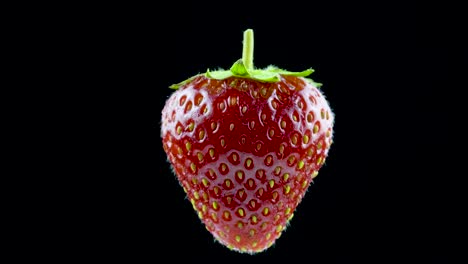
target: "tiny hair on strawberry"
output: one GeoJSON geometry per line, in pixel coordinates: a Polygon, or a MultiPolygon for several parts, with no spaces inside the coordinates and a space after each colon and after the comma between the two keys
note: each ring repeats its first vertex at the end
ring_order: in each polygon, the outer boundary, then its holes
{"type": "Polygon", "coordinates": [[[294,73],[271,65],[264,69],[256,69],[253,64],[253,29],[246,29],[244,33],[242,58],[235,62],[229,70],[205,71],[169,87],[175,90],[166,101],[162,111],[161,136],[163,147],[171,167],[199,218],[206,228],[219,243],[232,250],[243,253],[255,254],[270,248],[289,225],[297,207],[327,158],[333,137],[334,115],[318,83],[307,77],[312,73],[312,69],[294,73]]]}

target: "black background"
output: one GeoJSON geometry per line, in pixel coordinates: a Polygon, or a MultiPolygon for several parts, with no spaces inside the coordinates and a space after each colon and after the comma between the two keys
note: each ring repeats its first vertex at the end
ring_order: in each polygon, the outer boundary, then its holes
{"type": "Polygon", "coordinates": [[[456,113],[461,110],[456,93],[467,85],[460,78],[467,73],[459,66],[466,61],[466,51],[461,50],[461,17],[448,5],[407,2],[355,1],[212,2],[200,1],[184,3],[170,1],[160,5],[115,4],[85,8],[71,28],[78,36],[71,40],[77,60],[83,63],[78,72],[83,81],[83,91],[89,98],[82,104],[96,106],[97,110],[85,131],[94,140],[86,161],[95,166],[86,171],[86,180],[73,219],[77,224],[64,236],[75,242],[69,248],[75,252],[70,258],[87,256],[103,260],[121,260],[153,262],[182,261],[213,263],[232,260],[237,263],[256,263],[264,261],[306,261],[312,263],[350,263],[400,261],[423,263],[448,263],[459,249],[453,240],[460,236],[457,225],[461,209],[457,204],[462,192],[456,188],[456,179],[465,176],[456,170],[454,164],[460,164],[461,157],[452,153],[459,143],[456,113]],[[273,64],[294,72],[314,67],[313,80],[324,84],[322,89],[336,115],[334,142],[325,166],[298,208],[291,225],[274,246],[265,252],[252,256],[232,252],[215,242],[200,222],[171,171],[161,146],[159,122],[165,101],[172,92],[168,86],[211,68],[228,68],[241,56],[243,30],[253,28],[255,36],[254,64],[259,68],[273,64]]]}

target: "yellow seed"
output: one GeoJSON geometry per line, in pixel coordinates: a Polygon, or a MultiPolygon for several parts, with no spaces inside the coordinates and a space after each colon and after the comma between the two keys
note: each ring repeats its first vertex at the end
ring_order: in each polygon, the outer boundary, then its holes
{"type": "Polygon", "coordinates": [[[200,152],[198,152],[197,155],[199,161],[201,162],[203,159],[203,154],[200,152]]]}
{"type": "Polygon", "coordinates": [[[198,200],[200,198],[198,192],[194,192],[194,194],[193,194],[196,200],[198,200]]]}
{"type": "Polygon", "coordinates": [[[298,103],[297,104],[300,109],[301,109],[305,106],[304,105],[302,101],[298,101],[298,103]]]}
{"type": "Polygon", "coordinates": [[[332,132],[328,131],[326,133],[326,137],[330,137],[331,133],[332,132]]]}
{"type": "Polygon", "coordinates": [[[213,212],[211,215],[211,216],[213,220],[213,221],[217,222],[218,218],[217,220],[217,216],[216,213],[213,212]]]}
{"type": "Polygon", "coordinates": [[[212,207],[214,210],[218,210],[219,207],[217,202],[215,201],[213,201],[212,206],[212,207]]]}
{"type": "Polygon", "coordinates": [[[177,129],[177,131],[176,131],[178,135],[180,135],[182,131],[182,127],[180,126],[178,126],[177,129]]]}
{"type": "Polygon", "coordinates": [[[248,185],[251,189],[254,185],[254,181],[251,179],[249,179],[248,181],[248,185]]]}
{"type": "Polygon", "coordinates": [[[262,196],[264,191],[263,187],[262,189],[261,187],[258,191],[259,196],[262,196]]]}
{"type": "Polygon", "coordinates": [[[194,122],[191,122],[188,127],[188,129],[190,132],[193,131],[194,127],[194,122]]]}
{"type": "Polygon", "coordinates": [[[324,119],[325,118],[325,114],[323,108],[321,111],[321,118],[324,119]]]}
{"type": "Polygon", "coordinates": [[[236,162],[238,158],[238,156],[235,152],[232,156],[233,161],[235,161],[236,162]]]}
{"type": "Polygon", "coordinates": [[[294,216],[294,214],[291,214],[288,219],[288,221],[292,221],[291,220],[294,216]]]}
{"type": "Polygon", "coordinates": [[[213,190],[216,196],[217,195],[218,195],[220,191],[219,187],[215,186],[213,190]]]}
{"type": "Polygon", "coordinates": [[[305,179],[303,183],[302,182],[302,187],[303,189],[306,188],[306,187],[308,183],[307,179],[306,181],[305,179]]]}
{"type": "Polygon", "coordinates": [[[271,237],[271,233],[267,233],[266,235],[266,239],[269,240],[271,237]]]}
{"type": "Polygon", "coordinates": [[[321,164],[322,160],[322,156],[318,156],[320,157],[318,158],[316,164],[319,165],[321,164]]]}
{"type": "Polygon", "coordinates": [[[213,158],[215,153],[213,148],[210,148],[209,150],[209,154],[211,158],[213,158]]]}
{"type": "Polygon", "coordinates": [[[293,121],[297,122],[298,120],[297,116],[294,114],[293,115],[293,121]]]}
{"type": "Polygon", "coordinates": [[[259,143],[258,142],[256,149],[257,147],[257,151],[259,151],[261,149],[262,145],[259,143]]]}
{"type": "Polygon", "coordinates": [[[230,128],[229,126],[230,131],[233,131],[234,128],[234,124],[230,124],[230,128]]]}
{"type": "Polygon", "coordinates": [[[192,197],[190,200],[190,201],[193,207],[194,206],[195,208],[195,201],[192,197]]]}
{"type": "Polygon", "coordinates": [[[242,198],[244,196],[245,192],[244,190],[240,190],[238,193],[240,198],[242,198]]]}
{"type": "Polygon", "coordinates": [[[303,143],[306,144],[309,142],[309,138],[308,135],[304,135],[303,138],[303,143]]]}
{"type": "Polygon", "coordinates": [[[178,147],[177,148],[179,156],[180,155],[184,154],[183,153],[183,152],[182,148],[178,147]]]}
{"type": "Polygon", "coordinates": [[[291,187],[289,185],[285,185],[284,188],[284,192],[285,194],[289,194],[291,187]]]}
{"type": "Polygon", "coordinates": [[[251,219],[252,219],[252,223],[256,224],[257,222],[257,218],[254,214],[251,219]]]}
{"type": "Polygon", "coordinates": [[[291,211],[291,208],[289,207],[287,207],[285,211],[285,215],[289,215],[291,211]]]}
{"type": "Polygon", "coordinates": [[[221,169],[223,172],[226,171],[227,167],[227,165],[223,163],[221,165],[221,169]]]}
{"type": "Polygon", "coordinates": [[[236,235],[235,238],[235,240],[239,243],[241,239],[242,238],[238,235],[236,235]]]}
{"type": "Polygon", "coordinates": [[[226,181],[225,179],[225,184],[227,188],[230,188],[231,184],[231,182],[228,178],[226,181]]]}
{"type": "Polygon", "coordinates": [[[230,205],[232,201],[232,197],[227,197],[227,204],[230,205]]]}
{"type": "Polygon", "coordinates": [[[215,130],[217,126],[218,125],[214,122],[212,122],[211,125],[212,130],[215,130]]]}
{"type": "Polygon", "coordinates": [[[208,201],[208,194],[207,193],[203,192],[202,196],[204,201],[208,201]]]}
{"type": "Polygon", "coordinates": [[[317,144],[317,148],[318,150],[322,149],[322,142],[320,142],[317,144]]]}
{"type": "Polygon", "coordinates": [[[274,218],[275,221],[278,221],[281,216],[280,214],[276,214],[274,218]]]}
{"type": "Polygon", "coordinates": [[[240,217],[244,217],[244,210],[241,208],[239,208],[238,211],[238,213],[240,217]]]}
{"type": "Polygon", "coordinates": [[[273,200],[276,200],[277,199],[279,195],[278,192],[274,191],[276,192],[273,192],[272,196],[273,200]]]}
{"type": "Polygon", "coordinates": [[[304,161],[302,160],[301,159],[298,163],[298,167],[297,165],[298,169],[302,169],[304,166],[304,161]]]}
{"type": "Polygon", "coordinates": [[[197,172],[196,171],[196,166],[193,162],[192,164],[191,162],[190,167],[193,173],[197,172]]]}
{"type": "Polygon", "coordinates": [[[204,130],[201,130],[199,133],[199,139],[202,140],[203,139],[205,134],[204,130]]]}
{"type": "Polygon", "coordinates": [[[282,231],[283,227],[282,225],[278,225],[276,228],[276,232],[278,232],[278,233],[282,231]]]}
{"type": "Polygon", "coordinates": [[[281,155],[282,154],[283,154],[285,146],[284,148],[284,145],[280,145],[279,151],[281,155]]]}
{"type": "Polygon", "coordinates": [[[263,178],[264,172],[265,174],[264,170],[260,169],[261,170],[257,170],[258,176],[258,177],[263,178]]]}
{"type": "Polygon", "coordinates": [[[281,169],[283,169],[279,166],[277,166],[274,171],[275,176],[276,175],[279,175],[281,173],[281,169]]]}
{"type": "Polygon", "coordinates": [[[242,109],[242,113],[246,113],[247,109],[247,106],[243,106],[242,109]]]}
{"type": "Polygon", "coordinates": [[[265,96],[267,93],[267,89],[266,88],[262,88],[261,91],[262,96],[265,96]]]}
{"type": "Polygon", "coordinates": [[[240,229],[242,229],[244,226],[242,222],[240,220],[237,224],[237,227],[240,229]]]}
{"type": "Polygon", "coordinates": [[[266,114],[262,114],[261,117],[261,118],[264,122],[266,119],[266,114]]]}
{"type": "Polygon", "coordinates": [[[252,242],[252,247],[256,247],[258,243],[255,241],[252,242]]]}
{"type": "Polygon", "coordinates": [[[232,106],[236,105],[237,101],[237,98],[235,97],[231,97],[230,104],[232,106]]]}
{"type": "Polygon", "coordinates": [[[283,119],[280,124],[282,126],[280,127],[284,129],[286,127],[286,123],[283,119]]]}
{"type": "Polygon", "coordinates": [[[202,184],[206,187],[208,187],[209,183],[207,179],[205,178],[202,179],[202,184]]]}
{"type": "Polygon", "coordinates": [[[220,142],[222,147],[226,146],[225,145],[225,141],[224,138],[220,140],[222,141],[220,142]]]}
{"type": "Polygon", "coordinates": [[[250,229],[249,232],[249,234],[251,237],[255,235],[255,229],[250,229]]]}
{"type": "Polygon", "coordinates": [[[222,101],[219,105],[220,110],[224,110],[225,108],[225,103],[223,102],[222,101]]]}
{"type": "Polygon", "coordinates": [[[207,210],[207,207],[204,203],[202,206],[202,212],[205,214],[207,210]]]}
{"type": "Polygon", "coordinates": [[[252,159],[248,158],[246,161],[246,166],[249,167],[250,167],[252,163],[252,159]]]}
{"type": "Polygon", "coordinates": [[[285,173],[284,175],[283,173],[283,181],[287,181],[289,178],[289,173],[285,173]]]}
{"type": "Polygon", "coordinates": [[[312,174],[312,179],[316,177],[318,175],[318,171],[314,171],[312,174]]]}
{"type": "Polygon", "coordinates": [[[223,216],[225,219],[229,219],[230,217],[230,213],[227,211],[226,210],[223,214],[223,216]]]}
{"type": "Polygon", "coordinates": [[[243,179],[243,172],[242,171],[238,171],[237,174],[238,179],[241,180],[243,179]]]}
{"type": "Polygon", "coordinates": [[[297,140],[297,135],[293,135],[291,139],[292,142],[295,146],[297,144],[298,138],[297,140]]]}
{"type": "Polygon", "coordinates": [[[268,224],[266,223],[268,222],[264,222],[263,224],[262,222],[261,229],[264,230],[266,229],[268,224]]]}
{"type": "Polygon", "coordinates": [[[250,201],[250,204],[252,208],[255,208],[256,207],[256,203],[255,200],[251,200],[253,201],[250,201]]]}
{"type": "Polygon", "coordinates": [[[203,217],[203,216],[201,212],[199,210],[198,215],[198,216],[201,220],[203,217]]]}
{"type": "Polygon", "coordinates": [[[269,214],[269,209],[270,208],[266,207],[264,208],[262,213],[264,214],[262,215],[266,215],[265,216],[269,214]]]}
{"type": "Polygon", "coordinates": [[[314,134],[318,132],[319,128],[317,124],[315,124],[313,128],[313,132],[314,134]]]}
{"type": "Polygon", "coordinates": [[[270,188],[273,188],[274,184],[275,184],[274,180],[270,180],[269,183],[270,188]]]}
{"type": "Polygon", "coordinates": [[[191,149],[191,143],[190,142],[186,142],[185,146],[186,146],[187,151],[190,151],[191,149]]]}
{"type": "Polygon", "coordinates": [[[271,129],[269,131],[269,136],[272,137],[274,136],[274,131],[275,130],[271,129]]]}
{"type": "Polygon", "coordinates": [[[198,180],[196,178],[192,178],[192,181],[193,185],[197,185],[198,184],[198,180]]]}

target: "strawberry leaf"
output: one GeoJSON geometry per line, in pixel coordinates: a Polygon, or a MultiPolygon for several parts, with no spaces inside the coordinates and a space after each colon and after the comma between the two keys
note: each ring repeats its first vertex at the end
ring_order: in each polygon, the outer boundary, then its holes
{"type": "MultiPolygon", "coordinates": [[[[223,80],[232,77],[251,79],[263,82],[277,82],[281,80],[281,75],[286,76],[306,77],[314,72],[314,70],[310,68],[300,72],[291,72],[271,65],[264,69],[255,69],[253,65],[253,31],[249,29],[244,32],[243,56],[233,64],[229,70],[224,70],[210,71],[209,68],[204,75],[208,78],[219,80],[223,80]]],[[[198,74],[180,83],[171,85],[170,88],[177,89],[201,74],[198,74]]],[[[318,87],[322,85],[319,83],[315,83],[311,78],[304,78],[310,83],[318,87]]]]}

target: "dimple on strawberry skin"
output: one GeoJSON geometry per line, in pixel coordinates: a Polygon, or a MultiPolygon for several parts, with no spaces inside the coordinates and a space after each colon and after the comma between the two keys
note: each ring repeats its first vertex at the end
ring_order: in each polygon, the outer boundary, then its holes
{"type": "Polygon", "coordinates": [[[312,68],[302,72],[291,72],[271,66],[265,69],[255,69],[253,65],[253,31],[249,29],[244,32],[244,43],[243,56],[230,69],[199,74],[170,87],[176,89],[168,99],[162,112],[161,136],[164,150],[176,176],[198,216],[208,230],[220,244],[238,252],[254,254],[268,249],[281,235],[293,217],[295,210],[327,158],[333,136],[334,115],[318,84],[306,77],[312,73],[312,68]]]}

